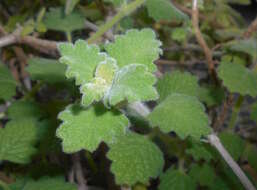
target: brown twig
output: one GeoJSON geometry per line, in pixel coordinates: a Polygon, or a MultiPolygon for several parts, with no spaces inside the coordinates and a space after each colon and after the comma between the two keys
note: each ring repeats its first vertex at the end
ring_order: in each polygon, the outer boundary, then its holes
{"type": "Polygon", "coordinates": [[[217,84],[217,80],[216,73],[213,58],[212,52],[208,46],[201,33],[199,26],[199,13],[197,4],[197,0],[193,0],[192,11],[192,23],[195,33],[195,34],[197,41],[202,48],[204,52],[205,56],[207,60],[209,74],[213,77],[214,80],[217,84]]]}
{"type": "Polygon", "coordinates": [[[245,36],[243,37],[247,39],[251,37],[253,33],[257,30],[257,16],[253,22],[252,22],[244,33],[243,36],[245,36]]]}
{"type": "Polygon", "coordinates": [[[87,182],[85,178],[84,179],[83,171],[80,161],[80,157],[79,153],[76,153],[72,155],[72,160],[74,169],[74,173],[76,177],[79,187],[79,190],[88,190],[87,182]]]}

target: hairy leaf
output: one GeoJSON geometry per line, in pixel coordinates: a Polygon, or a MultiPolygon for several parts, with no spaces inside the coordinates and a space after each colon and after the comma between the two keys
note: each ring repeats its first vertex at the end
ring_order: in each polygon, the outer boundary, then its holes
{"type": "Polygon", "coordinates": [[[10,119],[14,119],[31,118],[35,118],[39,119],[43,114],[43,113],[39,106],[36,102],[32,101],[18,100],[20,101],[16,101],[9,106],[7,111],[9,120],[10,119]]]}
{"type": "Polygon", "coordinates": [[[193,160],[200,161],[202,159],[208,162],[212,159],[213,159],[213,158],[210,148],[209,144],[205,144],[192,140],[190,141],[191,143],[191,147],[186,150],[186,153],[190,155],[195,159],[193,160]]]}
{"type": "Polygon", "coordinates": [[[230,92],[235,93],[239,93],[242,95],[249,95],[253,97],[257,96],[257,87],[256,89],[257,83],[257,73],[254,72],[248,69],[242,65],[237,63],[233,63],[233,64],[225,62],[222,62],[219,66],[218,71],[218,75],[223,81],[224,86],[227,87],[230,92]]]}
{"type": "Polygon", "coordinates": [[[34,147],[35,143],[37,139],[37,131],[36,124],[35,120],[31,119],[16,119],[18,120],[13,120],[7,123],[5,127],[6,128],[0,128],[0,161],[5,160],[16,163],[23,164],[30,162],[30,157],[37,151],[34,147]]]}
{"type": "Polygon", "coordinates": [[[175,7],[169,0],[147,0],[146,3],[147,8],[149,16],[155,19],[156,21],[165,20],[172,21],[170,20],[176,21],[180,21],[188,19],[188,16],[186,15],[175,7]]]}
{"type": "Polygon", "coordinates": [[[158,94],[156,90],[153,86],[156,81],[156,79],[154,75],[147,71],[147,67],[145,65],[139,64],[132,64],[127,66],[126,66],[119,70],[116,74],[111,88],[109,94],[109,101],[111,105],[115,105],[120,102],[124,100],[126,100],[130,103],[136,101],[145,101],[154,100],[158,98],[158,94]]]}
{"type": "Polygon", "coordinates": [[[65,77],[66,65],[63,64],[58,62],[58,61],[53,59],[37,58],[32,58],[28,60],[28,66],[26,69],[26,70],[30,75],[33,80],[41,80],[50,83],[56,83],[65,82],[66,78],[65,77]]]}
{"type": "Polygon", "coordinates": [[[229,48],[232,50],[236,51],[243,52],[252,56],[253,60],[257,60],[257,40],[253,38],[250,39],[238,40],[228,43],[229,48]]]}
{"type": "Polygon", "coordinates": [[[198,80],[196,76],[194,76],[187,72],[183,73],[179,71],[174,71],[174,72],[166,74],[157,82],[157,89],[159,93],[160,96],[159,101],[163,101],[166,97],[173,93],[178,93],[185,94],[193,96],[195,96],[197,95],[198,85],[198,80]]]}
{"type": "Polygon", "coordinates": [[[98,46],[94,45],[90,45],[90,47],[86,42],[86,41],[81,40],[77,40],[74,45],[70,43],[61,43],[58,47],[61,54],[60,62],[65,64],[68,65],[66,72],[66,77],[69,78],[75,78],[76,80],[76,84],[79,85],[84,84],[87,82],[91,81],[93,78],[96,67],[98,64],[106,59],[106,55],[104,53],[100,53],[99,50],[98,46]]]}
{"type": "Polygon", "coordinates": [[[182,94],[176,94],[174,93],[169,96],[157,106],[155,108],[152,113],[149,114],[148,118],[150,122],[152,127],[157,126],[164,132],[167,133],[173,131],[181,138],[184,139],[188,136],[190,136],[199,141],[201,137],[207,135],[211,132],[211,127],[210,129],[209,124],[208,118],[204,111],[205,111],[204,106],[194,97],[182,94]]]}
{"type": "Polygon", "coordinates": [[[50,11],[45,14],[45,17],[43,21],[47,28],[51,30],[53,30],[65,32],[71,32],[77,30],[83,29],[85,26],[84,22],[84,18],[77,12],[73,12],[68,15],[65,15],[64,10],[65,9],[59,8],[51,8],[50,11]]]}
{"type": "Polygon", "coordinates": [[[176,170],[172,168],[169,168],[165,173],[161,175],[160,180],[160,184],[158,188],[158,190],[195,190],[196,188],[196,184],[192,178],[186,174],[178,170],[176,170]]]}
{"type": "Polygon", "coordinates": [[[21,179],[14,183],[10,185],[9,186],[10,190],[77,190],[77,187],[73,184],[66,182],[65,181],[63,177],[41,177],[41,178],[37,180],[29,179],[21,179]]]}
{"type": "Polygon", "coordinates": [[[225,96],[225,93],[223,88],[216,87],[211,85],[204,85],[200,87],[199,87],[197,91],[197,95],[200,101],[201,101],[208,105],[206,106],[211,106],[220,105],[222,102],[225,96]]]}
{"type": "Polygon", "coordinates": [[[153,62],[160,57],[158,56],[163,52],[160,48],[161,44],[161,42],[157,40],[156,39],[155,33],[150,29],[143,29],[139,31],[140,30],[131,29],[133,30],[128,30],[125,35],[119,35],[115,37],[115,39],[114,43],[109,43],[106,45],[106,49],[109,55],[117,60],[117,63],[120,68],[130,64],[143,64],[147,66],[150,72],[156,71],[156,67],[153,62]]]}
{"type": "Polygon", "coordinates": [[[129,133],[125,136],[121,136],[116,143],[111,144],[109,152],[107,153],[107,157],[112,161],[111,168],[112,173],[114,173],[116,183],[122,185],[127,185],[131,186],[138,183],[148,184],[149,178],[155,178],[161,173],[164,163],[162,152],[160,150],[156,145],[144,137],[140,135],[133,133],[129,133]]]}
{"type": "Polygon", "coordinates": [[[87,150],[91,152],[95,151],[100,143],[104,142],[108,144],[115,142],[117,136],[124,135],[129,124],[127,118],[123,115],[121,113],[110,110],[105,109],[102,105],[94,105],[87,109],[81,107],[77,105],[72,105],[67,107],[64,111],[59,114],[58,118],[63,121],[59,128],[57,130],[57,137],[62,139],[63,152],[70,153],[76,152],[82,149],[87,150]]]}
{"type": "Polygon", "coordinates": [[[82,103],[84,106],[88,106],[95,101],[100,101],[104,96],[108,96],[109,95],[109,91],[111,87],[113,80],[115,74],[118,69],[118,67],[115,60],[111,58],[107,58],[107,60],[103,62],[102,62],[97,66],[94,79],[90,82],[83,85],[80,90],[83,95],[82,98],[82,103]]]}
{"type": "Polygon", "coordinates": [[[213,184],[215,177],[215,173],[212,167],[207,164],[203,164],[202,166],[195,164],[193,164],[190,170],[189,175],[202,186],[211,186],[213,184]]]}
{"type": "Polygon", "coordinates": [[[6,66],[0,62],[0,87],[1,85],[0,92],[0,99],[8,100],[9,99],[16,94],[16,86],[17,84],[15,80],[13,79],[12,74],[11,74],[6,66]]]}
{"type": "Polygon", "coordinates": [[[239,159],[243,152],[245,147],[245,143],[241,137],[236,134],[228,132],[223,132],[219,134],[219,137],[221,141],[224,146],[235,160],[237,161],[239,159]]]}

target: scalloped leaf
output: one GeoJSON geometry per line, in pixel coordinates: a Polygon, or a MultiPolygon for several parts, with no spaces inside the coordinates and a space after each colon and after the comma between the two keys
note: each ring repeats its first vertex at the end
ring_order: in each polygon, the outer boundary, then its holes
{"type": "Polygon", "coordinates": [[[164,20],[171,21],[178,21],[187,20],[188,18],[188,16],[182,12],[173,5],[170,0],[148,0],[146,1],[146,5],[148,12],[149,16],[153,18],[156,21],[164,20]]]}
{"type": "Polygon", "coordinates": [[[84,22],[84,18],[77,12],[75,12],[75,11],[65,16],[64,9],[60,8],[50,8],[50,11],[46,13],[43,22],[47,28],[47,29],[64,32],[71,32],[77,30],[83,29],[85,26],[84,22]]]}
{"type": "Polygon", "coordinates": [[[14,102],[9,106],[7,112],[9,120],[10,119],[14,119],[31,118],[35,118],[39,119],[43,114],[42,110],[41,109],[37,103],[33,101],[26,100],[20,100],[14,102]]]}
{"type": "Polygon", "coordinates": [[[210,165],[206,164],[201,165],[201,166],[197,164],[193,164],[191,168],[190,169],[189,176],[190,176],[202,186],[212,186],[213,183],[215,179],[215,172],[213,168],[210,165]]]}
{"type": "Polygon", "coordinates": [[[107,58],[107,60],[103,62],[102,62],[97,66],[95,75],[94,79],[90,82],[83,85],[80,90],[83,95],[82,98],[82,103],[84,106],[88,106],[94,102],[95,101],[100,101],[104,96],[108,96],[108,93],[111,87],[113,80],[115,74],[118,69],[118,67],[115,60],[111,58],[107,58]]]}
{"type": "Polygon", "coordinates": [[[148,73],[147,68],[145,65],[139,64],[133,64],[126,66],[119,70],[116,74],[111,88],[108,94],[109,102],[111,105],[115,105],[126,99],[129,103],[137,101],[144,101],[155,100],[158,98],[158,94],[156,90],[153,86],[155,84],[156,80],[155,76],[149,72],[148,73]]]}
{"type": "Polygon", "coordinates": [[[160,49],[161,43],[160,41],[156,39],[156,36],[152,29],[144,29],[140,30],[132,29],[133,30],[128,30],[125,35],[119,35],[115,36],[115,41],[112,43],[108,43],[105,47],[109,55],[117,60],[117,63],[120,68],[130,64],[143,64],[147,66],[150,72],[156,71],[156,67],[154,63],[153,62],[157,59],[159,58],[159,54],[162,54],[162,50],[160,49]]]}
{"type": "Polygon", "coordinates": [[[219,137],[221,141],[224,146],[228,151],[233,158],[237,161],[241,156],[242,155],[245,148],[245,142],[241,137],[236,134],[229,132],[223,132],[219,134],[219,137]]]}
{"type": "Polygon", "coordinates": [[[88,45],[86,41],[82,40],[77,40],[74,45],[70,43],[61,43],[57,46],[61,54],[60,62],[65,64],[68,65],[66,72],[66,77],[69,78],[75,78],[77,86],[78,85],[85,84],[85,83],[90,81],[93,79],[96,67],[100,62],[105,61],[107,57],[105,53],[100,53],[99,47],[95,45],[88,45]]]}
{"type": "Polygon", "coordinates": [[[220,87],[218,87],[211,85],[202,85],[202,86],[198,88],[197,92],[197,96],[201,102],[204,102],[207,106],[211,107],[210,106],[220,105],[222,102],[225,96],[225,92],[224,88],[220,87]]]}
{"type": "Polygon", "coordinates": [[[190,147],[186,149],[186,154],[192,155],[192,157],[193,157],[195,161],[199,161],[203,159],[204,160],[208,162],[212,160],[210,159],[214,159],[213,158],[210,145],[205,143],[206,144],[192,140],[190,140],[191,147],[190,145],[190,147]]]}
{"type": "Polygon", "coordinates": [[[169,96],[157,106],[154,109],[149,115],[148,118],[152,127],[158,126],[163,132],[167,133],[173,131],[181,138],[184,139],[188,136],[190,136],[199,141],[201,137],[210,134],[211,130],[209,126],[209,122],[208,117],[205,113],[204,106],[194,97],[182,94],[176,94],[174,93],[169,96]]]}
{"type": "Polygon", "coordinates": [[[122,4],[122,3],[126,3],[128,1],[126,0],[104,0],[104,2],[111,3],[115,5],[116,6],[118,6],[122,4]]]}
{"type": "Polygon", "coordinates": [[[101,142],[104,142],[108,144],[115,142],[116,138],[121,135],[125,134],[129,123],[128,119],[122,114],[116,111],[108,110],[102,105],[97,104],[87,109],[82,107],[78,105],[71,105],[67,107],[64,111],[60,113],[58,117],[62,122],[56,133],[57,137],[62,138],[62,143],[63,151],[67,153],[71,153],[79,151],[83,149],[87,150],[91,152],[95,151],[101,142]]]}
{"type": "Polygon", "coordinates": [[[11,74],[6,66],[0,62],[0,87],[1,85],[0,92],[0,99],[8,100],[9,99],[16,94],[16,87],[17,83],[16,82],[12,76],[12,74],[11,74]]]}
{"type": "Polygon", "coordinates": [[[114,173],[116,183],[120,185],[127,185],[131,186],[137,183],[141,183],[146,184],[148,183],[150,178],[155,178],[161,173],[164,163],[163,155],[159,148],[152,142],[146,138],[142,136],[135,133],[129,133],[125,136],[118,138],[117,142],[110,145],[110,149],[108,153],[107,152],[107,157],[112,161],[111,168],[112,173],[114,173]]]}
{"type": "Polygon", "coordinates": [[[187,72],[174,71],[171,73],[164,74],[162,78],[158,80],[156,87],[157,87],[157,90],[160,96],[159,100],[160,102],[162,101],[168,96],[173,93],[177,93],[184,94],[192,96],[197,96],[197,92],[199,87],[198,85],[198,81],[197,77],[187,72]]]}
{"type": "Polygon", "coordinates": [[[227,62],[223,62],[219,65],[218,70],[218,75],[223,81],[223,85],[228,88],[229,91],[233,93],[239,93],[242,95],[249,95],[253,97],[257,96],[257,87],[256,89],[257,83],[257,73],[248,69],[242,65],[237,63],[233,63],[233,64],[227,62]]]}
{"type": "Polygon", "coordinates": [[[165,173],[161,175],[160,180],[160,184],[158,188],[158,190],[195,190],[197,186],[196,185],[196,184],[192,178],[186,174],[178,170],[176,170],[172,168],[169,168],[165,173]]]}
{"type": "Polygon", "coordinates": [[[257,40],[254,38],[250,38],[252,39],[236,40],[231,42],[226,45],[230,48],[228,49],[230,49],[234,51],[243,52],[250,55],[251,57],[252,55],[253,60],[257,60],[257,40]]]}
{"type": "Polygon", "coordinates": [[[37,138],[37,134],[36,121],[33,119],[21,119],[17,120],[13,120],[7,123],[5,127],[6,128],[0,128],[0,161],[2,160],[6,160],[12,162],[21,164],[25,164],[30,162],[30,158],[36,151],[35,147],[34,146],[36,142],[37,138]]]}
{"type": "Polygon", "coordinates": [[[41,80],[50,83],[61,83],[66,82],[65,73],[66,69],[66,65],[63,64],[58,62],[57,60],[52,59],[40,58],[36,58],[36,57],[28,60],[28,67],[26,67],[26,71],[30,74],[30,77],[34,80],[41,80]]]}
{"type": "Polygon", "coordinates": [[[64,177],[52,177],[44,176],[37,180],[30,179],[22,179],[18,180],[14,183],[9,185],[10,190],[51,190],[77,190],[77,189],[76,185],[69,183],[65,181],[64,177]]]}

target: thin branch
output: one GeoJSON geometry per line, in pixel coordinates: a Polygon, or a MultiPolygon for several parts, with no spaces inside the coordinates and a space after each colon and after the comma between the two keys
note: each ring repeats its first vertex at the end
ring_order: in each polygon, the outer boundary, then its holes
{"type": "MultiPolygon", "coordinates": [[[[255,190],[255,188],[239,166],[233,159],[221,143],[218,137],[214,134],[210,134],[209,136],[208,134],[208,142],[217,149],[217,150],[226,162],[237,176],[241,182],[247,190],[255,190]]],[[[136,112],[136,113],[145,118],[146,117],[150,114],[151,111],[147,106],[140,102],[138,102],[128,105],[128,107],[136,112]]]]}
{"type": "Polygon", "coordinates": [[[244,38],[250,38],[252,35],[257,29],[257,16],[253,22],[252,22],[244,33],[244,35],[243,33],[244,38]]]}
{"type": "Polygon", "coordinates": [[[102,36],[104,34],[110,29],[123,18],[128,15],[132,12],[134,11],[142,5],[145,1],[146,0],[135,0],[130,3],[126,5],[123,6],[119,11],[111,20],[107,22],[99,28],[100,29],[87,40],[89,44],[96,42],[98,38],[102,36]]]}
{"type": "Polygon", "coordinates": [[[196,38],[199,44],[202,48],[204,52],[205,56],[207,60],[209,74],[213,77],[214,81],[217,82],[216,74],[215,69],[212,52],[208,46],[201,33],[199,26],[199,13],[198,9],[197,0],[193,0],[192,4],[192,23],[195,33],[196,38]]]}
{"type": "Polygon", "coordinates": [[[74,167],[74,171],[77,181],[79,185],[79,190],[88,190],[87,182],[85,178],[84,179],[83,171],[80,161],[80,157],[79,153],[76,153],[72,155],[72,159],[74,167]]]}

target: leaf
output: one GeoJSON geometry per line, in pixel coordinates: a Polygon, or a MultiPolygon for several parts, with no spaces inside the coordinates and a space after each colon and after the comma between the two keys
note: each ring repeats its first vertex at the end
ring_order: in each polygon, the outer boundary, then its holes
{"type": "Polygon", "coordinates": [[[87,150],[91,152],[95,151],[100,143],[104,142],[108,144],[115,142],[117,136],[124,134],[129,124],[128,119],[123,115],[121,113],[110,110],[108,110],[101,105],[94,105],[87,109],[81,107],[77,105],[72,105],[67,107],[64,111],[60,113],[58,117],[62,122],[56,133],[57,137],[62,139],[63,152],[70,153],[76,152],[83,149],[87,150]]]}
{"type": "Polygon", "coordinates": [[[50,8],[50,11],[45,14],[45,17],[43,21],[47,28],[51,30],[59,31],[64,32],[71,32],[77,30],[83,29],[85,27],[84,22],[84,18],[77,12],[72,12],[71,14],[67,15],[65,15],[64,10],[61,8],[50,8]]]}
{"type": "Polygon", "coordinates": [[[131,29],[133,30],[128,30],[125,35],[116,35],[114,43],[108,43],[105,48],[109,55],[117,60],[117,63],[120,68],[130,64],[143,64],[147,66],[150,72],[156,71],[156,67],[153,62],[157,59],[159,58],[159,54],[162,54],[162,50],[160,49],[161,43],[159,40],[156,40],[156,36],[154,32],[150,29],[143,29],[139,31],[140,30],[131,29]]]}
{"type": "Polygon", "coordinates": [[[202,186],[208,186],[208,187],[212,185],[215,179],[215,172],[212,167],[211,168],[208,164],[204,164],[201,166],[197,164],[193,164],[190,170],[189,175],[202,186]]]}
{"type": "Polygon", "coordinates": [[[9,186],[10,190],[51,190],[76,190],[77,188],[75,185],[67,182],[65,182],[64,177],[48,177],[44,176],[46,177],[42,177],[36,181],[32,179],[22,179],[10,185],[9,186]]]}
{"type": "Polygon", "coordinates": [[[251,4],[251,1],[249,0],[225,0],[229,3],[234,4],[247,5],[251,4]]]}
{"type": "Polygon", "coordinates": [[[210,134],[211,130],[209,123],[208,118],[205,112],[204,106],[194,97],[182,94],[176,94],[174,93],[169,96],[157,106],[154,108],[153,112],[149,114],[148,118],[152,127],[157,126],[164,132],[167,133],[173,131],[181,138],[184,139],[188,136],[192,137],[196,140],[200,140],[201,137],[210,134]]]}
{"type": "Polygon", "coordinates": [[[17,84],[15,80],[13,79],[12,74],[11,74],[6,66],[0,62],[0,87],[1,85],[0,92],[0,99],[8,100],[9,99],[16,94],[16,86],[17,84]]]}
{"type": "Polygon", "coordinates": [[[191,177],[186,174],[181,172],[181,171],[170,168],[165,173],[161,175],[160,180],[160,184],[158,188],[158,190],[195,190],[196,188],[196,184],[191,177]]]}
{"type": "Polygon", "coordinates": [[[205,103],[207,106],[212,107],[210,106],[220,105],[222,102],[225,96],[225,93],[223,88],[216,87],[212,85],[204,85],[200,87],[199,86],[197,93],[197,95],[200,101],[205,103]]]}
{"type": "Polygon", "coordinates": [[[66,65],[63,64],[58,62],[58,61],[53,59],[37,58],[32,58],[28,60],[28,66],[26,69],[26,70],[30,75],[33,80],[41,80],[50,83],[61,83],[66,81],[65,75],[66,65]]]}
{"type": "Polygon", "coordinates": [[[189,17],[175,7],[169,0],[148,0],[146,1],[146,5],[148,12],[149,16],[153,18],[156,21],[164,20],[173,21],[178,21],[187,20],[188,18],[189,17]]]}
{"type": "Polygon", "coordinates": [[[231,189],[224,179],[223,179],[220,177],[216,177],[213,183],[211,183],[213,184],[209,186],[210,190],[229,190],[231,189]]]}
{"type": "Polygon", "coordinates": [[[113,80],[115,74],[118,69],[117,65],[116,60],[115,60],[111,58],[107,58],[106,61],[102,62],[97,66],[95,75],[94,79],[90,82],[83,85],[80,90],[83,95],[82,98],[82,103],[84,106],[88,106],[95,101],[100,101],[104,96],[108,96],[113,80]]]}
{"type": "Polygon", "coordinates": [[[210,146],[206,144],[200,143],[202,142],[197,142],[193,140],[190,140],[191,147],[187,148],[186,150],[186,154],[192,155],[192,157],[193,157],[195,161],[200,161],[202,159],[208,162],[212,160],[210,159],[213,159],[212,152],[211,154],[210,146]]]}
{"type": "Polygon", "coordinates": [[[68,65],[68,67],[66,71],[66,77],[69,78],[75,78],[76,80],[76,84],[79,85],[84,84],[92,80],[94,76],[94,74],[96,67],[100,62],[105,61],[107,56],[103,53],[100,53],[99,50],[98,46],[94,45],[90,45],[90,46],[83,40],[77,40],[74,45],[70,43],[59,43],[58,48],[61,54],[60,62],[64,64],[68,65]]]}
{"type": "Polygon", "coordinates": [[[31,118],[35,118],[40,119],[38,118],[42,117],[43,113],[41,109],[37,103],[33,101],[30,101],[21,100],[13,102],[10,106],[9,105],[7,112],[9,120],[10,119],[16,119],[31,118]]]}
{"type": "Polygon", "coordinates": [[[107,157],[112,161],[111,168],[111,172],[114,173],[115,177],[116,184],[123,185],[127,185],[131,186],[137,183],[147,184],[150,178],[155,178],[161,173],[164,163],[163,155],[159,148],[153,143],[149,140],[142,136],[135,133],[129,133],[125,136],[118,138],[117,142],[110,145],[110,149],[108,153],[107,152],[107,157]]]}
{"type": "Polygon", "coordinates": [[[65,12],[66,15],[69,15],[71,12],[72,14],[72,12],[75,7],[79,2],[79,0],[68,0],[70,1],[66,1],[65,12]]]}
{"type": "Polygon", "coordinates": [[[187,72],[181,73],[183,72],[178,71],[174,71],[171,73],[164,74],[162,78],[158,80],[157,85],[157,90],[160,96],[159,100],[160,102],[164,100],[165,100],[166,97],[173,93],[177,93],[189,95],[194,96],[198,95],[197,94],[198,88],[198,80],[196,76],[194,76],[187,72]]]}
{"type": "Polygon", "coordinates": [[[243,52],[252,56],[253,60],[257,60],[257,40],[253,38],[249,39],[239,40],[236,40],[231,42],[227,44],[227,48],[228,46],[230,50],[234,51],[243,52]]]}
{"type": "Polygon", "coordinates": [[[147,71],[147,67],[145,65],[139,64],[132,64],[124,67],[116,73],[112,86],[109,92],[109,101],[111,105],[115,105],[120,102],[126,99],[129,103],[137,101],[145,101],[154,100],[158,98],[158,94],[156,90],[153,86],[156,81],[156,79],[154,75],[147,71]]]}
{"type": "Polygon", "coordinates": [[[253,144],[249,144],[251,143],[247,144],[246,149],[245,147],[244,155],[242,156],[246,157],[247,160],[251,167],[256,171],[257,171],[257,149],[255,145],[253,144]]]}
{"type": "Polygon", "coordinates": [[[228,88],[229,91],[233,93],[239,93],[242,95],[249,95],[253,97],[257,96],[257,87],[256,89],[257,83],[257,73],[254,72],[248,69],[242,65],[237,63],[233,63],[233,64],[225,62],[223,62],[219,65],[218,70],[218,75],[223,81],[223,85],[228,88]]]}
{"type": "Polygon", "coordinates": [[[118,6],[122,4],[122,3],[126,3],[127,0],[104,0],[104,2],[111,3],[112,3],[116,6],[118,6]]]}
{"type": "Polygon", "coordinates": [[[0,161],[5,160],[16,163],[23,164],[30,162],[30,157],[37,151],[34,147],[35,143],[37,139],[37,132],[36,123],[34,119],[19,119],[10,121],[6,124],[5,128],[0,128],[0,161]]]}
{"type": "Polygon", "coordinates": [[[251,114],[250,118],[257,123],[257,102],[256,102],[252,105],[251,110],[251,114]]]}
{"type": "Polygon", "coordinates": [[[228,132],[223,132],[219,134],[219,137],[223,145],[233,158],[237,161],[241,156],[242,155],[245,148],[245,143],[241,137],[236,134],[228,132]]]}

